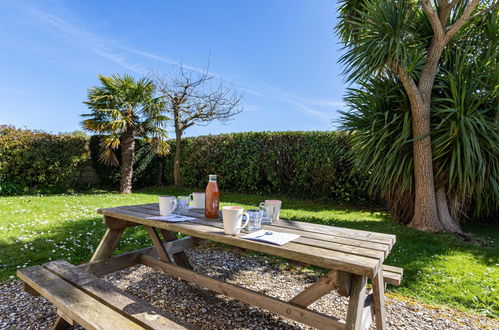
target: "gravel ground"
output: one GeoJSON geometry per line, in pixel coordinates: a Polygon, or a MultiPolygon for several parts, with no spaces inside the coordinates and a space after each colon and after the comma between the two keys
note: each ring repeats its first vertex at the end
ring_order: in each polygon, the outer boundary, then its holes
{"type": "MultiPolygon", "coordinates": [[[[138,266],[103,277],[118,287],[203,329],[309,329],[301,324],[202,288],[143,266],[138,266]]],[[[316,274],[299,266],[278,264],[272,258],[251,256],[239,250],[209,246],[189,251],[189,256],[196,271],[282,299],[288,300],[319,278],[316,274]]],[[[390,329],[499,329],[499,322],[489,318],[444,308],[423,305],[409,299],[389,296],[387,300],[387,321],[390,329]]],[[[32,297],[22,291],[20,281],[0,282],[0,329],[48,329],[55,319],[55,309],[42,297],[32,297]]],[[[315,310],[333,315],[344,320],[346,315],[347,299],[332,292],[310,306],[315,310]]]]}

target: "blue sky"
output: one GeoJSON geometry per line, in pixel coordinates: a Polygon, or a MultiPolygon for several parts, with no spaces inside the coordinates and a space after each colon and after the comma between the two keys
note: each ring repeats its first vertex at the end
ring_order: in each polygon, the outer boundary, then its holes
{"type": "Polygon", "coordinates": [[[345,85],[338,62],[340,46],[333,30],[336,20],[336,1],[327,0],[153,1],[64,1],[44,0],[32,1],[0,1],[0,123],[55,132],[65,132],[80,129],[80,114],[88,111],[83,103],[89,86],[97,85],[97,74],[129,73],[138,76],[153,72],[165,73],[174,71],[179,63],[194,70],[203,69],[209,64],[209,70],[244,93],[244,111],[225,125],[215,122],[205,127],[192,127],[185,133],[189,136],[243,131],[282,130],[327,130],[333,128],[332,121],[338,117],[337,110],[343,108],[342,96],[345,90],[345,85]]]}

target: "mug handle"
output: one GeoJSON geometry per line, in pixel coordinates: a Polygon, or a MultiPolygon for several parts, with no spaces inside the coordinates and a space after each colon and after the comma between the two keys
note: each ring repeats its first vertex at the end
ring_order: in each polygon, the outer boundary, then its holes
{"type": "Polygon", "coordinates": [[[265,208],[265,202],[261,202],[259,205],[259,209],[261,209],[265,208]]]}
{"type": "Polygon", "coordinates": [[[238,229],[240,230],[244,228],[248,225],[250,218],[249,219],[249,214],[246,212],[244,212],[241,216],[241,217],[246,216],[246,220],[245,223],[238,229]]]}
{"type": "Polygon", "coordinates": [[[192,192],[189,196],[190,201],[191,201],[195,200],[193,199],[193,195],[192,192]]]}
{"type": "Polygon", "coordinates": [[[173,203],[172,212],[176,210],[177,206],[177,200],[175,199],[170,202],[173,203]]]}

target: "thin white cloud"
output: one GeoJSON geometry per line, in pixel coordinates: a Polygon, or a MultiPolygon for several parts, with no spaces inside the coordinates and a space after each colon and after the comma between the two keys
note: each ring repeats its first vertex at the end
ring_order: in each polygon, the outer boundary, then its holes
{"type": "MultiPolygon", "coordinates": [[[[206,70],[208,69],[184,64],[180,61],[164,56],[126,46],[112,39],[90,31],[85,25],[74,20],[66,19],[56,15],[30,6],[27,11],[39,21],[48,25],[67,40],[91,51],[97,55],[114,62],[133,72],[144,75],[152,71],[136,61],[129,60],[134,55],[185,68],[194,72],[207,73],[218,78],[223,76],[219,73],[206,70]]],[[[346,107],[343,101],[302,97],[281,88],[259,81],[248,82],[240,78],[235,83],[239,89],[249,94],[262,98],[279,101],[315,118],[322,123],[326,121],[330,124],[333,118],[337,117],[337,109],[346,107]]],[[[245,110],[251,112],[261,110],[247,106],[245,110]]],[[[68,12],[65,16],[72,17],[68,12]]]]}

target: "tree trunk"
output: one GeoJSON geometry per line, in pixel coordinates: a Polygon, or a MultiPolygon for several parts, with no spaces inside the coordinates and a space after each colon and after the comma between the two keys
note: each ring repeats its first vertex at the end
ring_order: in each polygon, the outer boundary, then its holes
{"type": "Polygon", "coordinates": [[[413,135],[413,139],[418,139],[413,142],[413,153],[415,188],[415,210],[413,218],[408,226],[424,231],[435,232],[445,229],[440,221],[435,193],[435,187],[430,132],[431,134],[430,119],[430,115],[431,95],[439,61],[444,45],[440,37],[435,35],[428,50],[427,62],[423,70],[417,87],[420,93],[421,99],[416,101],[416,106],[411,105],[413,135]]]}
{"type": "Polygon", "coordinates": [[[120,193],[127,194],[132,193],[133,164],[134,153],[135,145],[135,139],[134,132],[133,128],[129,127],[121,137],[121,174],[120,189],[120,193]]]}
{"type": "Polygon", "coordinates": [[[411,106],[412,114],[412,121],[413,139],[417,139],[413,143],[414,182],[415,186],[415,205],[414,216],[408,226],[421,230],[431,232],[436,232],[444,229],[439,220],[435,192],[432,155],[430,131],[430,112],[426,111],[424,104],[418,103],[415,107],[411,106]]]}
{"type": "Polygon", "coordinates": [[[174,181],[174,186],[178,187],[181,186],[180,168],[181,162],[181,154],[182,148],[181,141],[182,133],[180,130],[176,130],[176,141],[175,146],[174,167],[173,171],[174,181]]]}
{"type": "Polygon", "coordinates": [[[421,230],[431,232],[436,232],[444,229],[439,220],[435,195],[433,168],[430,131],[430,117],[429,104],[426,105],[419,88],[408,74],[404,70],[399,70],[398,74],[408,95],[411,107],[413,147],[414,180],[415,190],[414,215],[408,226],[421,230]]]}
{"type": "Polygon", "coordinates": [[[449,210],[447,196],[444,188],[439,188],[436,192],[436,199],[438,211],[439,219],[445,230],[454,233],[462,234],[463,233],[459,225],[452,216],[449,210]]]}

